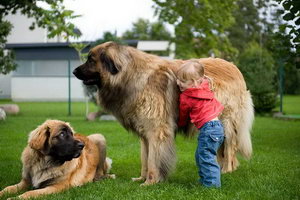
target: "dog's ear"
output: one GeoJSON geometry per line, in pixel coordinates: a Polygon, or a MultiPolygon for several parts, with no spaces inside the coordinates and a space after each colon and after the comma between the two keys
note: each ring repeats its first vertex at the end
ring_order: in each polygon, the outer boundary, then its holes
{"type": "Polygon", "coordinates": [[[31,148],[40,151],[44,151],[47,145],[46,142],[50,135],[50,129],[47,124],[48,123],[44,123],[30,133],[28,143],[31,148]]]}
{"type": "Polygon", "coordinates": [[[102,52],[100,55],[100,60],[102,63],[103,67],[113,75],[117,74],[120,70],[120,66],[114,62],[115,61],[108,56],[106,52],[102,52]]]}

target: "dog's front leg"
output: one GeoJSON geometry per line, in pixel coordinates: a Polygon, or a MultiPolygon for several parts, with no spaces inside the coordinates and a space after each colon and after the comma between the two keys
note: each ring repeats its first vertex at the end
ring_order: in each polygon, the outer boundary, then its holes
{"type": "Polygon", "coordinates": [[[148,145],[149,149],[148,156],[148,167],[146,181],[141,185],[151,185],[159,182],[163,180],[167,177],[169,173],[174,167],[176,160],[176,155],[174,145],[174,139],[172,130],[162,127],[155,130],[152,135],[149,136],[148,145]]]}
{"type": "Polygon", "coordinates": [[[97,146],[99,153],[99,161],[96,172],[94,179],[94,181],[97,181],[107,177],[106,174],[107,169],[106,168],[105,164],[106,160],[106,141],[103,135],[99,134],[93,134],[88,136],[89,140],[93,142],[97,146]]]}
{"type": "Polygon", "coordinates": [[[144,186],[151,185],[159,182],[160,181],[159,178],[160,177],[159,172],[159,168],[158,168],[160,160],[159,159],[157,156],[159,152],[156,151],[158,151],[157,146],[158,148],[157,140],[151,140],[150,138],[149,143],[149,148],[147,164],[148,168],[147,172],[146,181],[141,185],[144,186]]]}
{"type": "Polygon", "coordinates": [[[0,197],[6,193],[12,194],[15,193],[19,192],[19,191],[27,189],[29,186],[30,185],[29,182],[24,179],[23,178],[20,182],[20,183],[13,185],[9,186],[5,188],[1,191],[0,192],[0,197]]]}
{"type": "Polygon", "coordinates": [[[141,145],[141,176],[137,178],[132,178],[132,181],[145,181],[147,176],[148,166],[148,158],[149,148],[148,146],[149,144],[146,138],[141,137],[140,141],[141,145]]]}
{"type": "Polygon", "coordinates": [[[68,188],[70,186],[65,182],[61,182],[61,183],[54,185],[49,186],[44,188],[28,191],[18,196],[18,198],[25,199],[38,197],[38,196],[50,194],[57,193],[63,190],[68,188]]]}

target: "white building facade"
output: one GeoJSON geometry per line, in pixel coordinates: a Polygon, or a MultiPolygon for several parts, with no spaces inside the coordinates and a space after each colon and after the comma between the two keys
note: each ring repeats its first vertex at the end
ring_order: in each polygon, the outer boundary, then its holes
{"type": "MultiPolygon", "coordinates": [[[[46,29],[37,28],[33,31],[29,30],[32,20],[17,13],[16,15],[6,17],[12,23],[14,27],[8,38],[7,48],[15,51],[18,68],[13,72],[7,75],[0,75],[0,98],[12,99],[14,101],[65,101],[69,99],[69,94],[72,101],[83,101],[85,98],[82,82],[73,76],[72,71],[80,64],[77,53],[72,47],[61,38],[57,37],[53,39],[48,39],[46,29]]],[[[144,51],[162,51],[170,49],[174,53],[175,45],[169,45],[169,41],[139,41],[134,40],[126,42],[130,45],[144,51]]],[[[84,50],[88,51],[89,47],[84,50]]],[[[172,53],[170,57],[174,56],[172,53]]]]}

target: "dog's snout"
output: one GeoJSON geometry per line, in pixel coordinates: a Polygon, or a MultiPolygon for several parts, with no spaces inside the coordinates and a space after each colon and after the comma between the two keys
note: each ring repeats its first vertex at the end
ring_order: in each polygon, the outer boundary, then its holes
{"type": "Polygon", "coordinates": [[[78,142],[77,145],[78,148],[82,150],[84,147],[85,146],[84,143],[80,142],[78,142]]]}
{"type": "Polygon", "coordinates": [[[75,68],[72,73],[76,76],[78,73],[78,68],[75,68]]]}
{"type": "Polygon", "coordinates": [[[76,75],[74,76],[81,80],[85,79],[84,78],[82,72],[80,68],[80,66],[76,68],[73,70],[73,74],[76,75]]]}

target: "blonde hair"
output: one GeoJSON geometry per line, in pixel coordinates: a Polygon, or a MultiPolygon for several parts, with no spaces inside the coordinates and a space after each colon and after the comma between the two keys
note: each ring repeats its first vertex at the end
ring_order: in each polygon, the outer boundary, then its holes
{"type": "Polygon", "coordinates": [[[204,74],[204,67],[202,63],[201,63],[196,59],[192,59],[190,60],[189,60],[183,64],[181,66],[177,71],[176,74],[177,80],[178,78],[181,82],[194,81],[192,82],[197,82],[199,79],[204,78],[209,81],[209,86],[212,91],[214,91],[215,87],[214,89],[213,79],[205,75],[204,74]]]}
{"type": "Polygon", "coordinates": [[[176,73],[177,79],[178,79],[183,82],[190,81],[191,81],[195,82],[204,77],[204,68],[202,64],[197,60],[195,59],[191,59],[193,60],[189,60],[182,65],[177,71],[176,73]]]}

